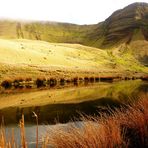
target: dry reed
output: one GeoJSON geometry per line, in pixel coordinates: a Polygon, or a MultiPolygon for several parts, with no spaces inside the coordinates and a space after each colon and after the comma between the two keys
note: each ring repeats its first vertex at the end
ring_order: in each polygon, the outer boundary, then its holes
{"type": "MultiPolygon", "coordinates": [[[[57,148],[127,148],[131,148],[148,147],[148,99],[146,95],[145,97],[134,103],[129,105],[127,109],[123,108],[115,111],[111,111],[112,115],[103,115],[100,117],[83,117],[82,125],[77,126],[74,124],[65,128],[59,127],[54,128],[48,134],[48,131],[45,137],[43,137],[42,143],[40,140],[40,145],[42,148],[46,148],[51,146],[57,148]]],[[[3,119],[0,134],[0,148],[16,148],[18,147],[15,140],[14,133],[14,129],[10,135],[8,139],[5,131],[4,121],[3,119]]],[[[27,148],[27,143],[25,135],[24,116],[23,114],[20,122],[20,126],[21,148],[27,148]]],[[[38,116],[34,113],[36,120],[37,124],[36,133],[36,148],[38,148],[39,143],[38,138],[38,116]]]]}
{"type": "Polygon", "coordinates": [[[75,147],[84,148],[124,148],[129,147],[131,148],[148,147],[148,100],[146,95],[145,98],[141,99],[137,102],[133,104],[128,106],[128,110],[124,108],[120,110],[112,111],[112,115],[110,116],[106,115],[102,115],[102,117],[100,118],[89,117],[83,119],[83,126],[78,128],[74,125],[65,130],[65,129],[61,128],[54,130],[50,131],[50,133],[46,135],[45,139],[47,146],[49,144],[56,148],[77,148],[75,147]]]}

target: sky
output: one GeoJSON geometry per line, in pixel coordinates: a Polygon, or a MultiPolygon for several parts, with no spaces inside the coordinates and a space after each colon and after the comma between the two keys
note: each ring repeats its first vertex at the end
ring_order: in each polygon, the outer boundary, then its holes
{"type": "Polygon", "coordinates": [[[148,2],[148,0],[0,0],[0,18],[7,19],[12,19],[31,20],[52,21],[61,22],[65,22],[77,24],[94,24],[103,21],[108,17],[115,11],[135,2],[148,2]]]}

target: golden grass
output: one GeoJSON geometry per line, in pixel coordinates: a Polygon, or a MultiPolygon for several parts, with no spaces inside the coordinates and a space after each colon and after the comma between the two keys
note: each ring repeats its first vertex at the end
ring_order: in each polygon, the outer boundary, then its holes
{"type": "MultiPolygon", "coordinates": [[[[82,126],[78,127],[73,124],[72,126],[68,126],[66,129],[61,127],[57,127],[48,133],[48,131],[43,141],[40,141],[40,147],[45,148],[51,146],[57,148],[78,148],[76,147],[83,148],[113,148],[118,147],[116,148],[121,148],[126,147],[124,148],[133,147],[135,148],[140,147],[147,147],[148,143],[147,138],[148,140],[148,101],[147,96],[142,97],[139,101],[128,105],[128,108],[122,108],[115,111],[111,111],[111,115],[101,114],[101,117],[82,117],[83,121],[82,126]]],[[[10,138],[6,138],[4,123],[3,121],[0,133],[0,148],[17,148],[14,136],[14,132],[13,129],[11,134],[10,132],[10,138]]],[[[27,144],[25,134],[24,117],[22,114],[22,118],[20,121],[20,128],[21,144],[22,148],[27,148],[27,144]]],[[[37,124],[36,133],[36,148],[37,148],[39,143],[38,138],[38,116],[34,113],[36,120],[37,124]]]]}
{"type": "Polygon", "coordinates": [[[137,103],[128,106],[128,111],[123,108],[121,110],[113,111],[110,116],[104,115],[103,114],[101,118],[83,118],[84,124],[83,122],[83,127],[79,128],[75,126],[72,126],[66,130],[61,128],[54,130],[45,137],[46,144],[50,144],[57,148],[77,148],[75,147],[84,148],[95,148],[99,147],[99,148],[130,147],[144,147],[148,146],[148,140],[147,142],[148,136],[148,101],[146,96],[145,99],[142,99],[137,103]]]}
{"type": "Polygon", "coordinates": [[[16,64],[20,65],[21,64],[35,65],[46,66],[52,66],[50,65],[56,66],[54,65],[73,67],[77,66],[83,69],[84,65],[88,68],[95,67],[101,67],[110,62],[109,60],[110,58],[106,51],[99,49],[91,47],[84,46],[76,44],[72,44],[72,46],[68,46],[68,44],[66,44],[50,43],[42,41],[28,40],[8,40],[0,39],[0,63],[16,64]],[[24,49],[21,48],[23,45],[24,49]]]}
{"type": "Polygon", "coordinates": [[[28,40],[24,39],[12,40],[0,39],[0,63],[1,81],[7,77],[21,76],[26,77],[34,77],[38,75],[56,77],[61,76],[65,76],[64,77],[68,76],[72,77],[84,75],[89,76],[98,75],[98,73],[101,72],[99,75],[110,75],[109,73],[111,72],[111,76],[113,75],[120,74],[123,76],[127,73],[133,74],[132,72],[144,73],[148,73],[148,68],[139,63],[137,59],[133,55],[127,48],[125,45],[125,53],[121,53],[122,46],[118,48],[114,48],[110,50],[104,50],[92,47],[85,46],[78,44],[55,43],[51,43],[43,41],[28,40]],[[87,73],[92,73],[91,75],[87,73]]]}
{"type": "Polygon", "coordinates": [[[19,123],[20,127],[21,141],[21,145],[23,148],[27,148],[27,144],[25,136],[25,132],[24,121],[24,115],[22,115],[22,119],[20,121],[20,125],[19,123]]]}

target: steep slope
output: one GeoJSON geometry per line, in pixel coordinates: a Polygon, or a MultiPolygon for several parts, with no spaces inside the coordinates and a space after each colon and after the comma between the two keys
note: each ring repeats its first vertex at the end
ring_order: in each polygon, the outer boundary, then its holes
{"type": "Polygon", "coordinates": [[[72,24],[65,23],[49,22],[20,22],[16,21],[2,20],[4,21],[0,21],[0,38],[13,39],[19,38],[23,38],[37,40],[42,40],[50,42],[63,43],[83,43],[83,39],[85,38],[87,32],[93,28],[95,28],[96,25],[83,25],[83,26],[72,24]]]}
{"type": "Polygon", "coordinates": [[[112,45],[117,43],[118,42],[125,42],[128,44],[133,40],[133,36],[137,33],[137,31],[141,32],[141,35],[139,35],[134,39],[137,40],[141,39],[144,40],[148,40],[148,4],[146,3],[135,3],[128,6],[121,10],[119,10],[113,13],[104,23],[105,27],[105,31],[104,36],[105,38],[102,44],[102,46],[107,46],[105,45],[111,44],[112,45]]]}
{"type": "Polygon", "coordinates": [[[86,45],[98,47],[109,47],[114,45],[118,43],[125,43],[129,44],[132,40],[137,40],[141,39],[144,40],[148,40],[148,4],[146,3],[135,3],[115,12],[108,18],[103,22],[93,25],[78,25],[65,23],[49,22],[26,22],[10,21],[6,20],[4,21],[0,21],[0,38],[24,38],[29,39],[42,40],[51,42],[72,43],[80,43],[86,45]],[[137,32],[139,33],[137,36],[137,32]]]}

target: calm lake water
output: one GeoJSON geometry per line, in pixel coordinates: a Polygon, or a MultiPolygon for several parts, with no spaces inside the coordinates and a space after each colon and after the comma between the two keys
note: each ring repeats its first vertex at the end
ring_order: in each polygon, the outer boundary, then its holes
{"type": "MultiPolygon", "coordinates": [[[[25,102],[17,106],[17,104],[10,107],[5,104],[1,104],[0,109],[0,116],[5,118],[6,130],[7,132],[14,128],[15,134],[18,138],[18,143],[20,143],[20,140],[18,136],[19,130],[18,124],[21,117],[22,113],[24,114],[25,120],[26,133],[27,141],[31,142],[35,141],[36,123],[33,114],[34,111],[38,116],[39,120],[39,134],[41,138],[43,136],[48,127],[48,129],[59,126],[68,126],[70,121],[78,121],[74,123],[79,126],[81,124],[80,119],[80,114],[94,115],[98,115],[98,113],[103,112],[108,112],[108,107],[113,108],[117,107],[126,106],[127,102],[136,101],[138,97],[148,93],[148,83],[140,80],[131,80],[129,81],[124,81],[108,83],[96,83],[89,85],[85,86],[83,85],[75,87],[68,87],[59,89],[43,90],[38,91],[34,92],[28,92],[21,94],[9,94],[10,103],[13,103],[13,100],[10,99],[12,95],[12,99],[20,98],[22,99],[28,97],[31,101],[31,97],[35,96],[37,100],[32,100],[35,102],[25,102]],[[61,124],[53,125],[57,122],[61,124]]],[[[1,101],[8,98],[8,95],[1,94],[1,101]]],[[[30,147],[34,147],[33,143],[29,143],[33,146],[30,147]]]]}

